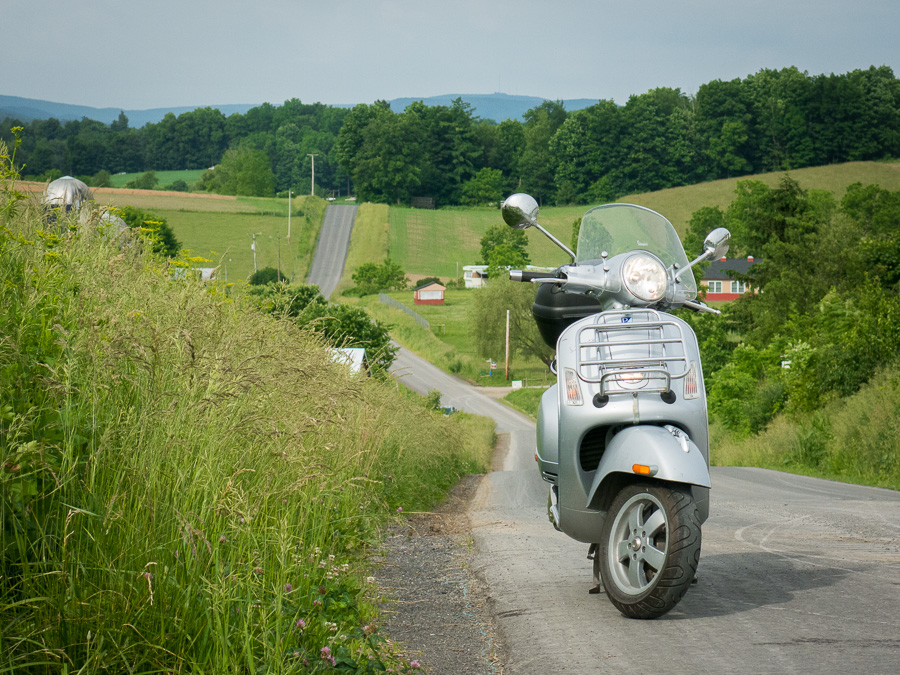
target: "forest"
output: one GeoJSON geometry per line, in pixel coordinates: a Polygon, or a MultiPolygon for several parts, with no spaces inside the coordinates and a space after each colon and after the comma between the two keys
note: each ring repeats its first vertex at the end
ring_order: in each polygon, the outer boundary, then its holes
{"type": "Polygon", "coordinates": [[[525,113],[524,120],[486,121],[459,98],[451,105],[429,107],[417,101],[399,113],[382,100],[345,109],[291,99],[278,106],[267,104],[226,117],[214,108],[202,108],[134,129],[124,114],[109,125],[87,119],[62,123],[54,119],[23,122],[7,118],[0,126],[0,138],[11,143],[10,127],[24,126],[19,154],[25,176],[45,180],[59,174],[81,176],[96,185],[109,173],[212,168],[194,189],[265,196],[289,190],[308,193],[315,154],[315,190],[322,196],[355,194],[360,200],[407,205],[416,197],[430,197],[436,206],[489,204],[513,190],[529,191],[545,205],[609,201],[620,196],[717,179],[851,161],[900,157],[900,84],[889,67],[872,67],[843,74],[809,75],[794,68],[763,70],[746,78],[705,83],[693,95],[665,87],[634,95],[622,106],[605,99],[584,110],[567,112],[560,102],[547,101],[525,113]]]}

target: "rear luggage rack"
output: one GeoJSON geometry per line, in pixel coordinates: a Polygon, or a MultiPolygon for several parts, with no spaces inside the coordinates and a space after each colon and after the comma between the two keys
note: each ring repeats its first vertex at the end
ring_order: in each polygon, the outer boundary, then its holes
{"type": "Polygon", "coordinates": [[[662,317],[658,311],[649,309],[631,309],[627,310],[612,310],[596,315],[594,322],[579,329],[577,336],[576,367],[579,378],[586,382],[600,383],[600,395],[651,393],[665,393],[671,389],[671,380],[684,378],[690,370],[683,330],[679,323],[671,319],[662,317]],[[680,372],[671,372],[677,368],[681,364],[680,372]]]}

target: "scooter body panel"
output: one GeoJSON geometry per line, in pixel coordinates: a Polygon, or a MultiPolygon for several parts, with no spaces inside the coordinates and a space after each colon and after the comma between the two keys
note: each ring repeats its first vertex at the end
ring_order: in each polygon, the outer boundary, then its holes
{"type": "Polygon", "coordinates": [[[621,489],[622,481],[655,479],[691,484],[695,493],[703,503],[699,505],[703,520],[708,512],[708,423],[698,345],[693,331],[684,321],[663,312],[653,312],[653,322],[662,328],[646,329],[637,318],[633,326],[617,327],[616,337],[623,344],[596,348],[584,344],[599,323],[633,318],[642,312],[617,311],[598,314],[575,322],[563,331],[557,344],[557,356],[560,384],[556,387],[557,406],[550,405],[550,389],[541,402],[538,427],[539,458],[550,460],[551,437],[555,425],[556,437],[559,528],[574,539],[588,543],[598,541],[609,501],[607,491],[621,489]],[[661,381],[670,378],[668,388],[676,396],[668,402],[653,385],[631,390],[603,379],[603,353],[610,355],[611,360],[661,354],[658,369],[661,381]],[[573,405],[567,399],[566,368],[577,373],[582,405],[573,405]],[[696,363],[696,398],[685,398],[683,371],[696,363]],[[655,344],[634,348],[634,336],[654,336],[653,330],[672,342],[661,348],[655,344]],[[631,468],[636,464],[658,467],[655,476],[637,475],[631,468]],[[684,432],[689,452],[684,452],[682,442],[666,429],[667,425],[684,432]],[[585,366],[586,356],[596,352],[595,366],[585,366]]]}

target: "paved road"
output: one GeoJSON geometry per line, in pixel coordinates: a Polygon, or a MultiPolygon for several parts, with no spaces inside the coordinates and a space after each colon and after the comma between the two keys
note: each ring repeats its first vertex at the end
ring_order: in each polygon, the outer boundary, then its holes
{"type": "Polygon", "coordinates": [[[354,205],[329,205],[326,210],[313,261],[306,283],[318,285],[323,296],[327,299],[334,290],[342,276],[349,246],[350,236],[358,207],[354,205]]]}
{"type": "Polygon", "coordinates": [[[654,622],[624,619],[602,595],[588,595],[592,565],[586,558],[586,547],[554,531],[545,518],[546,489],[533,464],[534,426],[531,421],[402,349],[395,367],[396,375],[421,394],[438,387],[444,404],[496,418],[499,431],[510,433],[511,444],[502,469],[486,476],[470,509],[476,546],[476,566],[490,587],[495,618],[508,651],[504,672],[508,675],[555,673],[837,673],[900,673],[900,493],[750,468],[713,468],[711,516],[704,527],[699,580],[673,612],[654,622]]]}

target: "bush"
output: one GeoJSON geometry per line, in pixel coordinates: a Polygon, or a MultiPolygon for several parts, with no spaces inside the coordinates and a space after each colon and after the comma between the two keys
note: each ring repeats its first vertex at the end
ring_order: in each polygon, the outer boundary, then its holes
{"type": "Polygon", "coordinates": [[[251,274],[247,283],[251,285],[262,285],[278,283],[282,281],[289,282],[289,277],[278,269],[271,267],[264,267],[251,274]]]}
{"type": "Polygon", "coordinates": [[[183,179],[179,179],[164,187],[164,189],[169,191],[188,192],[190,191],[189,185],[183,179]]]}

